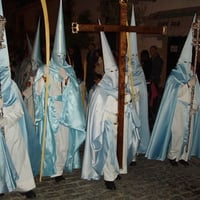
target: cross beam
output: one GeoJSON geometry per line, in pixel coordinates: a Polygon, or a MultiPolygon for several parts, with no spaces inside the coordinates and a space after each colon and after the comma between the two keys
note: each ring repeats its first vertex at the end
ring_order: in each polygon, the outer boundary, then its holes
{"type": "Polygon", "coordinates": [[[135,32],[143,34],[164,34],[166,31],[166,27],[160,27],[154,26],[156,27],[150,26],[152,27],[142,26],[135,26],[117,25],[107,25],[89,24],[79,24],[75,22],[73,22],[72,25],[72,33],[85,32],[102,32],[100,31],[107,32],[135,32]]]}
{"type": "Polygon", "coordinates": [[[72,23],[72,31],[73,33],[84,32],[118,32],[119,34],[119,51],[118,66],[119,70],[118,91],[118,127],[117,132],[118,130],[117,137],[117,154],[118,158],[119,166],[122,167],[123,153],[123,141],[124,119],[124,109],[125,87],[125,67],[126,63],[125,58],[126,54],[127,46],[126,32],[134,32],[144,34],[156,34],[165,35],[167,31],[166,27],[161,27],[133,26],[127,26],[127,1],[129,0],[119,0],[120,8],[120,21],[119,25],[110,25],[88,24],[84,24],[72,23]]]}

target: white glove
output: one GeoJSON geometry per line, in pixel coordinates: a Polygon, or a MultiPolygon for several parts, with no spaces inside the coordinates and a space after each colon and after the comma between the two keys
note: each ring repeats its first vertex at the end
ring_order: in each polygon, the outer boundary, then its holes
{"type": "Polygon", "coordinates": [[[190,80],[189,82],[188,80],[188,86],[190,87],[195,86],[196,82],[196,77],[194,75],[190,80]]]}
{"type": "Polygon", "coordinates": [[[7,119],[5,117],[1,117],[3,118],[0,118],[0,127],[5,127],[3,126],[7,125],[7,119]]]}
{"type": "Polygon", "coordinates": [[[59,75],[62,79],[66,79],[67,77],[67,76],[66,72],[64,68],[60,68],[59,71],[59,75]]]}

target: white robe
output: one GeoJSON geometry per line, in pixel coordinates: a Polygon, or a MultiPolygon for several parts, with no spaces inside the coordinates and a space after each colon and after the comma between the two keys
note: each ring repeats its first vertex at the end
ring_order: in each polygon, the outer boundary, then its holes
{"type": "MultiPolygon", "coordinates": [[[[184,143],[184,138],[185,126],[189,126],[190,125],[185,123],[185,122],[189,116],[191,100],[191,88],[188,88],[187,84],[185,84],[178,89],[178,98],[174,116],[171,129],[172,135],[170,147],[168,153],[168,158],[174,160],[172,159],[176,159],[176,161],[183,160],[188,161],[189,156],[192,142],[193,134],[192,136],[193,130],[193,125],[192,127],[193,121],[193,116],[191,116],[191,125],[190,130],[187,131],[190,132],[188,139],[188,151],[186,151],[186,144],[182,149],[182,147],[184,143]]],[[[196,99],[194,99],[193,104],[193,111],[197,110],[198,105],[196,99]]]]}
{"type": "MultiPolygon", "coordinates": [[[[56,151],[56,156],[55,167],[56,173],[51,176],[52,177],[60,176],[64,173],[63,172],[67,158],[67,154],[69,138],[69,131],[68,127],[65,126],[60,123],[59,122],[59,127],[57,132],[55,133],[56,151]]],[[[62,89],[64,86],[64,82],[61,82],[57,81],[50,76],[52,75],[49,75],[49,93],[49,97],[55,97],[61,95],[62,95],[62,89]]],[[[42,88],[46,87],[45,86],[45,83],[42,77],[37,83],[35,87],[35,91],[38,95],[42,93],[42,88]]],[[[54,106],[55,106],[56,114],[57,119],[58,119],[59,121],[62,110],[62,101],[55,101],[54,106]]]]}
{"type": "MultiPolygon", "coordinates": [[[[117,133],[118,111],[118,103],[117,99],[113,96],[109,95],[102,95],[100,87],[97,87],[97,90],[95,90],[90,102],[94,110],[90,110],[88,117],[88,125],[83,162],[82,175],[81,177],[84,179],[92,180],[98,180],[102,174],[104,176],[104,180],[109,181],[114,181],[119,173],[126,174],[128,166],[128,154],[133,150],[130,154],[135,156],[139,142],[139,136],[138,132],[137,127],[133,127],[134,123],[130,115],[132,104],[130,95],[126,95],[125,98],[124,130],[123,137],[122,167],[120,170],[117,161],[117,153],[116,149],[117,139],[117,133]],[[101,169],[100,165],[104,167],[101,173],[101,169]],[[138,145],[135,146],[134,147],[133,143],[138,145]],[[104,138],[107,138],[105,142],[104,138]],[[133,138],[136,140],[133,142],[133,138]],[[104,161],[100,159],[105,159],[104,161]],[[110,134],[106,135],[103,134],[110,134]]],[[[131,155],[131,159],[129,162],[134,158],[131,155]]],[[[91,107],[88,108],[91,109],[91,107]]]]}
{"type": "Polygon", "coordinates": [[[17,184],[16,191],[25,192],[31,190],[36,187],[33,175],[29,157],[26,144],[25,144],[18,121],[21,116],[23,116],[23,111],[21,106],[19,102],[15,102],[12,106],[6,107],[3,108],[4,116],[7,120],[7,123],[4,128],[5,130],[5,135],[6,143],[12,159],[13,163],[18,174],[19,178],[16,183],[17,184]]]}

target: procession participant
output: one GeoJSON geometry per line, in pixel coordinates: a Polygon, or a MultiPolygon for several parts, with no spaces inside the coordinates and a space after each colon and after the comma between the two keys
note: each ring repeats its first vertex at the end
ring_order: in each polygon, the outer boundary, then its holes
{"type": "MultiPolygon", "coordinates": [[[[96,86],[91,96],[88,107],[87,130],[87,134],[83,159],[82,176],[81,174],[82,179],[93,180],[99,180],[103,175],[106,188],[111,190],[115,190],[116,188],[114,181],[120,178],[119,174],[123,171],[123,173],[127,173],[127,160],[128,150],[132,156],[132,153],[132,138],[135,133],[135,126],[133,120],[133,116],[131,98],[130,94],[125,94],[125,113],[124,115],[126,123],[124,133],[124,139],[126,142],[127,146],[124,146],[123,153],[125,156],[125,162],[123,161],[122,169],[120,169],[117,158],[116,146],[117,138],[117,133],[118,97],[118,69],[113,56],[105,35],[103,32],[100,33],[103,53],[104,69],[105,73],[100,81],[96,86]]],[[[130,161],[133,159],[131,155],[130,161]]]]}
{"type": "MultiPolygon", "coordinates": [[[[138,128],[139,137],[140,139],[138,148],[135,151],[140,154],[145,154],[147,149],[150,138],[150,134],[148,116],[148,99],[146,82],[144,73],[141,65],[139,61],[138,54],[137,37],[136,33],[132,32],[131,32],[129,37],[130,37],[128,44],[130,47],[127,51],[128,60],[127,63],[128,72],[129,76],[129,80],[128,85],[131,92],[134,105],[137,115],[139,119],[135,119],[135,123],[138,128]],[[136,122],[139,121],[138,123],[136,122]]],[[[132,9],[131,26],[135,26],[136,25],[135,20],[134,7],[132,4],[132,9]]],[[[136,161],[136,157],[135,159],[132,161],[136,161]]]]}
{"type": "Polygon", "coordinates": [[[24,101],[28,110],[29,113],[31,117],[33,122],[35,121],[34,116],[34,110],[33,93],[33,88],[34,80],[37,70],[42,64],[42,60],[40,48],[40,21],[39,19],[37,30],[35,39],[32,53],[31,58],[31,63],[32,65],[30,73],[30,77],[27,83],[27,87],[26,88],[23,92],[24,101]]]}
{"type": "MultiPolygon", "coordinates": [[[[5,193],[14,191],[16,188],[16,181],[18,178],[18,176],[12,161],[8,148],[6,144],[5,137],[5,131],[3,125],[0,129],[0,156],[1,160],[0,165],[0,196],[3,196],[4,194],[5,193]]],[[[2,56],[1,52],[3,48],[4,54],[7,53],[4,49],[5,47],[3,43],[4,41],[4,32],[6,19],[2,16],[0,16],[0,39],[1,37],[0,46],[0,55],[2,56]]],[[[1,82],[0,85],[0,119],[4,118],[3,117],[3,106],[2,91],[1,82]]]]}
{"type": "MultiPolygon", "coordinates": [[[[194,137],[199,136],[198,129],[199,125],[197,120],[193,120],[199,115],[200,109],[199,110],[200,100],[200,87],[191,65],[192,57],[192,28],[191,28],[188,35],[175,69],[172,70],[168,78],[161,103],[157,117],[153,128],[152,135],[146,155],[147,159],[165,160],[167,157],[173,166],[177,166],[179,162],[185,166],[189,165],[188,161],[191,155],[191,148],[198,145],[199,146],[198,142],[194,141],[194,137]],[[194,97],[191,103],[192,92],[192,88],[194,88],[194,97]]],[[[193,21],[195,21],[195,16],[193,21]]]]}
{"type": "MultiPolygon", "coordinates": [[[[7,160],[11,159],[12,165],[10,165],[10,169],[12,169],[12,173],[9,175],[14,177],[13,183],[13,187],[8,188],[0,192],[4,193],[12,191],[12,190],[17,191],[28,198],[34,198],[36,195],[33,189],[36,188],[33,173],[37,173],[38,167],[34,160],[35,156],[38,158],[38,151],[36,148],[34,153],[35,155],[31,155],[34,146],[35,148],[36,140],[30,141],[30,140],[34,139],[34,132],[30,129],[27,128],[27,124],[31,126],[31,121],[29,117],[28,119],[27,113],[23,104],[22,97],[20,92],[15,82],[11,78],[11,74],[9,64],[9,59],[8,50],[5,32],[4,31],[5,43],[3,47],[0,52],[0,72],[1,94],[1,102],[2,116],[0,120],[0,127],[2,127],[4,131],[5,141],[6,146],[8,150],[7,156],[7,160]],[[31,159],[30,155],[33,156],[31,159]]],[[[8,176],[5,175],[4,180],[1,180],[3,184],[8,183],[8,176]]],[[[1,9],[1,15],[3,12],[1,7],[1,9]]],[[[6,162],[6,159],[2,160],[6,162]]],[[[1,5],[2,8],[2,2],[1,5]]]]}
{"type": "Polygon", "coordinates": [[[80,161],[79,148],[85,140],[85,119],[79,86],[73,67],[66,62],[66,52],[64,28],[62,0],[60,0],[60,4],[55,37],[53,49],[49,69],[45,66],[40,67],[37,72],[35,79],[34,87],[35,119],[36,131],[40,140],[41,149],[43,146],[43,133],[45,135],[44,152],[44,160],[40,160],[44,164],[42,176],[49,176],[57,182],[64,180],[63,171],[71,172],[75,168],[80,168],[80,161]],[[45,89],[46,79],[49,75],[48,94],[48,106],[47,113],[44,112],[46,93],[45,89]],[[47,129],[45,134],[44,131],[44,114],[47,118],[46,125],[47,129]]]}

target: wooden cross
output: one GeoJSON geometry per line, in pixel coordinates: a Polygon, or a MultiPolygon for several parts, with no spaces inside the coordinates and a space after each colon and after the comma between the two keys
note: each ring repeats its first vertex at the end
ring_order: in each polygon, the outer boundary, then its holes
{"type": "Polygon", "coordinates": [[[118,91],[119,89],[118,96],[118,121],[117,148],[117,154],[118,158],[119,166],[122,167],[123,151],[123,141],[124,119],[124,111],[125,83],[125,69],[126,63],[125,59],[127,48],[126,32],[133,32],[145,34],[166,34],[166,27],[158,27],[136,26],[127,26],[127,1],[129,0],[119,0],[120,8],[120,24],[118,25],[106,25],[92,24],[78,24],[73,22],[72,25],[72,31],[73,33],[84,32],[119,32],[119,49],[118,66],[119,70],[118,91]]]}

